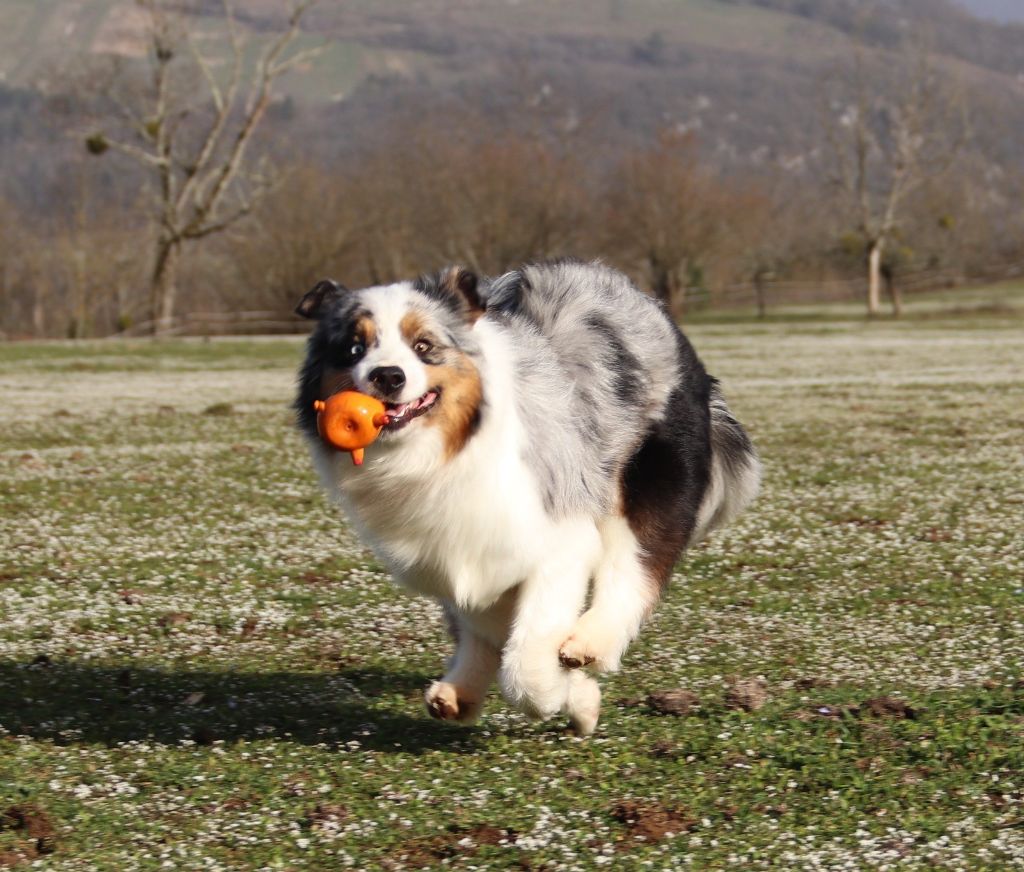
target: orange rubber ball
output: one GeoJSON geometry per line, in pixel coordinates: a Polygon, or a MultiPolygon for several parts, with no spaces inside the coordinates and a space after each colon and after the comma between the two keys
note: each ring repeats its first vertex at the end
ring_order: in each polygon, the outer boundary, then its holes
{"type": "Polygon", "coordinates": [[[374,397],[353,391],[344,391],[330,396],[326,401],[316,400],[313,405],[317,413],[317,425],[320,436],[328,444],[340,450],[350,452],[355,465],[362,465],[365,447],[375,440],[388,420],[384,404],[374,397]]]}

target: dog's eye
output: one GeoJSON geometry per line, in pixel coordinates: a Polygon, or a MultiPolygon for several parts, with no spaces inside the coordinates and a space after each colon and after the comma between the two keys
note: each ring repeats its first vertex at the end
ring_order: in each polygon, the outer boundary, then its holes
{"type": "Polygon", "coordinates": [[[427,339],[420,339],[414,344],[413,349],[418,355],[422,356],[428,354],[434,347],[427,339]]]}
{"type": "Polygon", "coordinates": [[[358,358],[362,356],[366,349],[364,344],[360,342],[354,342],[349,351],[349,355],[353,358],[358,358]]]}

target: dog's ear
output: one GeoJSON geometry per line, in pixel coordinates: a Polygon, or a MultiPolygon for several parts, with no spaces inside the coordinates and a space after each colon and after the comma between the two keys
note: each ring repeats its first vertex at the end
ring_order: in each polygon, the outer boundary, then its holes
{"type": "Polygon", "coordinates": [[[320,281],[304,296],[295,309],[295,313],[305,318],[314,319],[319,319],[328,306],[349,291],[346,287],[334,281],[325,279],[320,281]]]}
{"type": "Polygon", "coordinates": [[[439,284],[440,289],[458,298],[462,301],[465,316],[472,325],[484,312],[486,307],[478,292],[478,276],[467,268],[460,266],[453,266],[448,268],[441,273],[439,284]]]}

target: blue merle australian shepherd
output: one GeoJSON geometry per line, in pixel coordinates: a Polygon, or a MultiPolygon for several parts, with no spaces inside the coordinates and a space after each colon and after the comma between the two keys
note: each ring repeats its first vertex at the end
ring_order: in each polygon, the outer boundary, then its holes
{"type": "Polygon", "coordinates": [[[466,723],[476,720],[495,676],[507,701],[532,716],[545,718],[565,712],[580,735],[592,733],[599,717],[600,690],[585,668],[612,672],[656,604],[683,549],[738,514],[759,490],[760,464],[751,443],[693,349],[661,307],[618,272],[598,264],[566,261],[531,265],[489,281],[456,266],[434,276],[356,291],[323,281],[304,297],[296,311],[317,321],[300,378],[297,410],[316,468],[358,532],[403,586],[441,601],[457,644],[445,675],[426,690],[426,707],[433,717],[466,723]],[[383,400],[389,420],[360,468],[318,438],[313,401],[353,388],[383,400]]]}

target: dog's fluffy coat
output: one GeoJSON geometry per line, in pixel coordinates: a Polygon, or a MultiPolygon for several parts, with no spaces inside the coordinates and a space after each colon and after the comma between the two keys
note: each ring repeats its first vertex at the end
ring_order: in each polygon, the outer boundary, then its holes
{"type": "Polygon", "coordinates": [[[429,712],[436,717],[467,722],[476,719],[495,674],[507,700],[529,714],[543,718],[564,711],[582,734],[591,733],[599,715],[600,689],[580,666],[613,671],[657,600],[683,548],[732,518],[754,497],[760,483],[760,465],[752,445],[692,348],[659,305],[636,289],[623,274],[599,265],[568,261],[531,265],[487,282],[456,266],[436,276],[357,291],[322,282],[302,300],[297,311],[317,320],[301,375],[297,409],[316,467],[354,525],[402,585],[442,601],[458,645],[447,672],[425,694],[429,712]],[[394,422],[368,450],[363,468],[323,444],[317,435],[313,401],[343,389],[359,390],[385,399],[394,422]]]}

